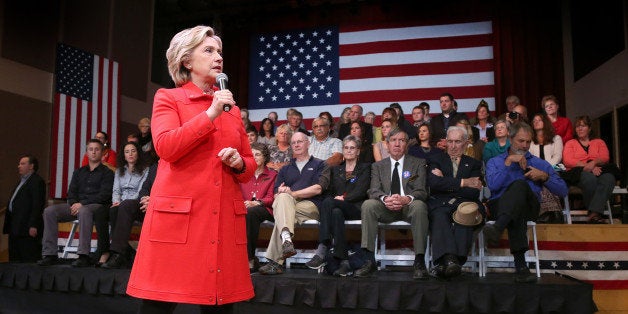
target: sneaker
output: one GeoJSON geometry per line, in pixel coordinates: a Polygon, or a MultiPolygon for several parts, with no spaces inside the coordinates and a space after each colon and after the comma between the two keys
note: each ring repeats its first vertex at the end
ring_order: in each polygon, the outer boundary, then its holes
{"type": "Polygon", "coordinates": [[[450,254],[446,254],[444,260],[444,264],[445,276],[448,278],[456,277],[460,275],[461,273],[461,267],[456,256],[450,254]]]}
{"type": "Polygon", "coordinates": [[[354,274],[355,277],[369,277],[376,271],[376,267],[373,261],[369,259],[368,259],[363,266],[356,270],[354,274]]]}
{"type": "Polygon", "coordinates": [[[43,256],[43,258],[42,259],[37,261],[37,265],[42,266],[50,266],[56,264],[58,261],[58,257],[53,255],[46,255],[48,256],[43,256]]]}
{"type": "Polygon", "coordinates": [[[312,259],[305,263],[306,266],[311,269],[319,269],[327,264],[319,255],[314,255],[312,259]]]}
{"type": "Polygon", "coordinates": [[[258,272],[263,275],[273,275],[282,274],[283,272],[283,267],[275,261],[269,260],[269,262],[265,265],[259,268],[258,272]]]}
{"type": "Polygon", "coordinates": [[[72,267],[88,267],[93,265],[92,261],[91,260],[88,255],[79,255],[78,259],[71,263],[72,267]]]}
{"type": "Polygon", "coordinates": [[[336,270],[333,272],[333,276],[337,276],[342,277],[351,276],[353,275],[353,271],[350,265],[348,260],[344,260],[340,263],[340,267],[336,270]]]}
{"type": "Polygon", "coordinates": [[[284,241],[284,242],[282,245],[282,256],[284,260],[288,258],[297,254],[297,253],[292,242],[293,241],[284,241]]]}

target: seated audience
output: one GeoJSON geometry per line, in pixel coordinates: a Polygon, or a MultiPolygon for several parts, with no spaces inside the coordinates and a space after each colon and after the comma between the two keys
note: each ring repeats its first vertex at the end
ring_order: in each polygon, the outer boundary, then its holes
{"type": "Polygon", "coordinates": [[[416,157],[425,159],[429,163],[430,159],[434,156],[436,156],[443,152],[443,151],[435,147],[431,146],[431,129],[427,123],[419,126],[417,137],[418,143],[410,146],[408,150],[408,154],[416,157]]]}
{"type": "Polygon", "coordinates": [[[422,102],[418,105],[423,109],[424,114],[424,118],[425,122],[429,124],[431,122],[430,109],[430,105],[426,102],[422,102]]]}
{"type": "Polygon", "coordinates": [[[616,181],[616,179],[612,172],[607,172],[605,167],[614,166],[609,164],[610,158],[608,147],[602,139],[592,137],[591,121],[588,115],[576,117],[574,125],[576,137],[570,140],[565,144],[563,152],[563,162],[571,177],[575,177],[577,183],[571,182],[569,183],[579,186],[583,192],[583,201],[589,212],[588,222],[595,224],[606,223],[602,217],[606,203],[612,194],[616,181]]]}
{"type": "Polygon", "coordinates": [[[310,135],[309,131],[306,130],[303,121],[303,114],[299,111],[295,109],[294,108],[288,118],[288,123],[287,123],[292,131],[293,135],[296,132],[301,132],[307,135],[307,136],[311,136],[310,135]]]}
{"type": "Polygon", "coordinates": [[[368,190],[369,198],[361,206],[362,230],[362,241],[361,245],[367,258],[366,263],[355,272],[355,276],[360,277],[370,276],[376,270],[375,251],[375,242],[379,229],[378,222],[388,223],[402,220],[410,223],[415,256],[413,274],[413,279],[427,279],[428,275],[425,265],[424,256],[428,226],[428,209],[425,203],[428,196],[426,188],[426,164],[424,160],[406,154],[408,135],[402,130],[395,128],[390,133],[387,140],[390,153],[390,157],[372,164],[370,189],[368,190]]]}
{"type": "Polygon", "coordinates": [[[553,193],[561,197],[567,195],[567,187],[565,183],[548,162],[532,155],[528,152],[533,135],[533,129],[525,123],[517,123],[512,125],[509,131],[509,136],[511,145],[508,151],[490,159],[486,166],[486,182],[491,192],[491,196],[488,202],[490,217],[496,223],[484,225],[483,233],[489,245],[496,246],[499,242],[502,232],[507,228],[511,255],[514,256],[515,282],[532,282],[536,280],[536,276],[531,273],[525,261],[525,253],[529,248],[529,243],[527,237],[527,220],[536,220],[539,213],[540,194],[542,187],[546,187],[553,193]]]}
{"type": "Polygon", "coordinates": [[[333,248],[333,258],[338,259],[340,268],[333,273],[337,276],[345,276],[353,274],[348,261],[348,252],[345,234],[345,220],[361,220],[361,205],[366,198],[371,178],[370,174],[371,168],[370,164],[357,162],[361,144],[360,138],[350,135],[343,140],[343,152],[344,162],[337,166],[332,167],[328,177],[323,179],[329,181],[328,196],[324,199],[320,208],[319,243],[316,253],[312,259],[305,264],[310,268],[317,269],[325,265],[326,254],[329,248],[333,248]]]}
{"type": "Polygon", "coordinates": [[[427,103],[423,102],[422,103],[416,106],[412,109],[412,115],[413,123],[412,121],[413,132],[408,134],[411,138],[416,134],[418,133],[418,129],[420,125],[427,123],[429,123],[426,117],[424,109],[424,107],[420,105],[427,103]]]}
{"type": "Polygon", "coordinates": [[[341,124],[339,131],[339,139],[343,139],[343,138],[351,133],[352,123],[359,123],[361,128],[363,132],[363,136],[361,138],[363,141],[363,143],[368,142],[372,144],[373,142],[373,126],[363,121],[362,122],[363,108],[359,105],[353,105],[349,112],[349,122],[341,124]]]}
{"type": "Polygon", "coordinates": [[[340,129],[342,124],[345,124],[351,122],[350,115],[350,113],[351,107],[345,107],[342,112],[340,116],[340,118],[338,122],[334,124],[334,134],[335,134],[337,138],[342,139],[340,136],[340,129]]]}
{"type": "MultiPolygon", "coordinates": [[[[88,165],[81,167],[74,171],[68,190],[66,204],[56,204],[45,208],[43,216],[44,222],[44,233],[42,243],[42,259],[37,262],[41,267],[56,264],[58,255],[58,223],[79,220],[79,240],[77,252],[79,257],[71,265],[75,267],[85,267],[93,264],[89,257],[91,247],[92,229],[94,225],[94,216],[108,211],[111,201],[114,173],[109,168],[102,164],[102,154],[104,145],[97,139],[90,139],[87,145],[88,165]]],[[[96,224],[98,234],[109,232],[107,225],[96,224]]]]}
{"type": "Polygon", "coordinates": [[[139,133],[138,131],[139,144],[143,152],[147,152],[154,149],[152,142],[152,137],[150,125],[151,120],[147,117],[143,117],[138,123],[138,125],[139,133]]]}
{"type": "Polygon", "coordinates": [[[487,101],[481,100],[476,109],[476,116],[469,120],[470,123],[473,127],[473,136],[476,141],[481,141],[485,143],[492,141],[495,137],[495,131],[493,127],[494,126],[495,118],[491,115],[489,107],[487,101]]]}
{"type": "Polygon", "coordinates": [[[309,154],[314,157],[325,161],[328,166],[336,166],[342,162],[342,141],[329,135],[330,128],[329,119],[322,117],[318,117],[313,120],[312,126],[313,128],[313,135],[309,137],[310,144],[309,147],[309,154]]]}
{"type": "MultiPolygon", "coordinates": [[[[547,161],[552,165],[555,170],[562,159],[563,144],[560,136],[554,134],[554,129],[547,116],[543,113],[538,113],[533,116],[532,125],[534,132],[533,141],[530,146],[529,150],[531,154],[547,161]]],[[[561,200],[555,195],[550,192],[547,188],[543,188],[541,192],[540,215],[536,222],[543,223],[552,223],[561,222],[563,221],[561,200]]]]}
{"type": "Polygon", "coordinates": [[[373,145],[373,149],[374,161],[379,161],[390,156],[387,145],[385,140],[389,134],[390,130],[398,126],[389,119],[386,119],[382,121],[380,129],[381,129],[381,136],[384,140],[378,142],[373,145]]]}
{"type": "Polygon", "coordinates": [[[563,143],[565,143],[573,138],[573,128],[570,120],[566,117],[558,116],[559,106],[558,100],[556,96],[552,95],[547,95],[542,98],[541,105],[548,117],[551,122],[556,134],[561,137],[563,143]]]}
{"type": "Polygon", "coordinates": [[[432,145],[444,150],[446,147],[446,131],[450,126],[454,126],[460,119],[467,118],[466,114],[457,112],[457,111],[454,107],[454,96],[449,93],[442,93],[439,98],[440,106],[442,113],[431,119],[430,123],[432,139],[432,145]]]}
{"type": "MultiPolygon", "coordinates": [[[[112,204],[107,215],[96,215],[95,220],[96,224],[111,225],[111,233],[115,234],[118,227],[118,220],[119,212],[126,211],[131,211],[139,207],[139,192],[148,175],[148,166],[143,159],[143,154],[141,154],[141,149],[137,143],[128,143],[123,146],[123,153],[119,157],[118,164],[120,165],[115,173],[112,194],[112,204]]],[[[118,248],[110,250],[109,238],[109,233],[99,234],[97,252],[101,252],[101,256],[98,264],[103,266],[108,260],[111,254],[121,254],[125,252],[118,248]]],[[[127,224],[121,222],[121,228],[128,228],[127,224]]],[[[128,238],[125,238],[123,243],[127,244],[128,238]]],[[[126,244],[122,249],[127,248],[126,244]]],[[[109,266],[116,263],[112,262],[109,266]]]]}
{"type": "Polygon", "coordinates": [[[31,155],[24,155],[19,159],[18,168],[18,172],[20,179],[16,186],[12,191],[10,195],[4,221],[3,234],[8,234],[9,262],[35,262],[40,258],[42,249],[42,234],[43,224],[42,215],[46,200],[46,185],[43,179],[37,172],[39,167],[37,158],[31,155]]]}
{"type": "Polygon", "coordinates": [[[333,116],[329,112],[325,111],[319,114],[319,117],[322,117],[327,119],[330,123],[329,137],[338,138],[337,127],[338,124],[334,122],[333,116]]]}
{"type": "Polygon", "coordinates": [[[309,142],[307,136],[301,132],[297,132],[290,138],[294,157],[291,163],[281,169],[276,177],[274,189],[275,193],[275,199],[272,206],[275,223],[265,255],[269,262],[259,269],[259,273],[265,275],[274,275],[283,273],[283,264],[286,259],[296,254],[296,250],[292,241],[294,234],[294,226],[296,222],[301,223],[306,220],[319,218],[319,207],[322,200],[322,192],[328,187],[320,179],[325,171],[329,171],[324,162],[308,154],[309,142]]]}
{"type": "MultiPolygon", "coordinates": [[[[104,149],[102,155],[102,163],[113,171],[116,169],[117,155],[115,151],[109,147],[109,143],[108,134],[103,131],[96,132],[95,138],[102,142],[104,149]]],[[[82,161],[81,166],[85,166],[89,164],[87,153],[85,153],[82,161]]]]}
{"type": "Polygon", "coordinates": [[[258,142],[258,132],[254,125],[250,124],[247,127],[246,125],[245,131],[247,134],[247,136],[249,143],[250,144],[258,142]]]}
{"type": "Polygon", "coordinates": [[[403,109],[399,103],[392,103],[389,107],[394,109],[396,113],[398,118],[397,122],[397,126],[405,132],[410,136],[410,134],[416,134],[416,130],[410,122],[405,118],[405,113],[404,115],[403,109]]]}
{"type": "Polygon", "coordinates": [[[350,134],[360,139],[361,141],[361,148],[360,153],[358,157],[360,162],[371,163],[375,162],[374,161],[373,148],[372,144],[368,138],[364,136],[364,132],[371,132],[362,128],[362,124],[358,122],[352,122],[351,125],[350,134]]]}
{"type": "Polygon", "coordinates": [[[366,113],[364,117],[364,122],[369,124],[373,125],[376,117],[376,114],[374,112],[370,111],[366,113]]]}
{"type": "MultiPolygon", "coordinates": [[[[382,114],[381,121],[388,120],[390,120],[392,124],[397,125],[398,119],[397,113],[393,108],[387,107],[383,109],[382,114]]],[[[373,131],[374,133],[374,143],[379,143],[377,142],[385,141],[386,139],[382,134],[381,127],[381,123],[379,127],[375,127],[373,131]]]]}
{"type": "Polygon", "coordinates": [[[277,173],[265,166],[269,159],[269,152],[266,145],[259,143],[255,143],[250,146],[257,166],[253,177],[247,183],[240,183],[245,206],[247,209],[246,220],[247,248],[249,263],[249,268],[251,273],[256,272],[259,268],[259,262],[255,254],[259,233],[261,223],[267,220],[274,222],[272,205],[274,200],[274,186],[277,173]]]}
{"type": "Polygon", "coordinates": [[[433,266],[429,274],[439,278],[448,278],[455,277],[461,274],[461,266],[466,262],[468,253],[474,238],[474,229],[484,221],[485,209],[479,199],[480,192],[482,188],[482,162],[478,160],[463,154],[468,138],[467,129],[453,125],[447,131],[447,151],[442,157],[433,159],[430,165],[430,171],[428,175],[428,184],[430,188],[430,198],[428,202],[433,266]]]}
{"type": "Polygon", "coordinates": [[[495,124],[495,138],[493,141],[486,143],[483,150],[482,157],[485,164],[492,158],[503,153],[507,151],[510,146],[510,142],[508,136],[508,123],[504,120],[498,120],[495,124]]]}
{"type": "Polygon", "coordinates": [[[290,139],[293,133],[288,124],[284,124],[277,127],[276,137],[277,145],[268,145],[270,159],[266,166],[269,168],[278,171],[285,165],[291,162],[292,156],[293,155],[292,150],[290,143],[290,139]]]}
{"type": "Polygon", "coordinates": [[[267,145],[276,145],[277,141],[276,142],[275,131],[275,126],[273,120],[272,120],[268,118],[264,118],[261,122],[261,127],[259,132],[259,136],[257,142],[267,145]]]}
{"type": "Polygon", "coordinates": [[[474,136],[473,128],[470,123],[467,119],[461,119],[454,125],[463,128],[467,131],[468,136],[467,137],[467,141],[465,149],[463,154],[478,160],[482,160],[482,153],[474,144],[478,141],[474,136]]]}
{"type": "Polygon", "coordinates": [[[533,141],[530,147],[530,153],[549,162],[554,167],[562,161],[563,143],[561,137],[555,133],[552,125],[548,118],[548,116],[542,113],[538,113],[533,116],[532,125],[534,132],[533,141]]]}

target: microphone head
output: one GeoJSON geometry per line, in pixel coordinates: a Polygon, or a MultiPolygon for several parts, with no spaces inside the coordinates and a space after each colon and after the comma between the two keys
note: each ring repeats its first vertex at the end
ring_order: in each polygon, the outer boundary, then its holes
{"type": "Polygon", "coordinates": [[[216,81],[218,82],[223,81],[228,82],[228,76],[224,73],[219,73],[216,77],[216,81]]]}

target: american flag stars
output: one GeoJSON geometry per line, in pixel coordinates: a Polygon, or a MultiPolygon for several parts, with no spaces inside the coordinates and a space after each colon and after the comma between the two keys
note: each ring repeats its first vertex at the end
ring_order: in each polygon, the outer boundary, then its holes
{"type": "Polygon", "coordinates": [[[259,108],[271,108],[337,104],[339,99],[338,58],[338,33],[337,29],[329,27],[267,35],[261,35],[253,38],[251,58],[251,78],[250,101],[255,102],[254,107],[259,108]]]}

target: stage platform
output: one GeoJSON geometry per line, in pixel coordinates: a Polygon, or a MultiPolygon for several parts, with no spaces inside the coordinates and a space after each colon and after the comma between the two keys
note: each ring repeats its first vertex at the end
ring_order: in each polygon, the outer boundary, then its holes
{"type": "MultiPolygon", "coordinates": [[[[281,275],[272,276],[252,275],[256,295],[253,300],[237,304],[235,313],[407,313],[413,311],[424,313],[591,313],[597,311],[593,300],[593,285],[564,276],[544,273],[536,283],[520,284],[514,282],[511,273],[490,273],[482,279],[472,272],[450,281],[432,279],[424,281],[412,280],[409,270],[401,268],[379,271],[372,278],[339,278],[320,274],[308,269],[290,269],[281,275]]],[[[138,300],[124,294],[130,270],[108,270],[96,268],[72,268],[68,263],[47,267],[27,264],[0,263],[0,313],[135,313],[139,304],[138,300]]],[[[198,307],[180,304],[175,313],[198,313],[198,307]]]]}

